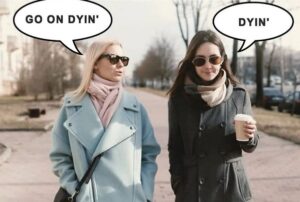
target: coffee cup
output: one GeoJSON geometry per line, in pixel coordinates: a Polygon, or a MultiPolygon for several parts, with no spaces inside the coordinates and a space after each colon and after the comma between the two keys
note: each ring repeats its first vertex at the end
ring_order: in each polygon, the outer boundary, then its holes
{"type": "Polygon", "coordinates": [[[235,121],[236,138],[236,140],[241,141],[248,141],[249,139],[249,138],[246,133],[245,130],[244,126],[246,122],[249,122],[256,123],[252,116],[244,114],[237,114],[234,119],[235,121]]]}

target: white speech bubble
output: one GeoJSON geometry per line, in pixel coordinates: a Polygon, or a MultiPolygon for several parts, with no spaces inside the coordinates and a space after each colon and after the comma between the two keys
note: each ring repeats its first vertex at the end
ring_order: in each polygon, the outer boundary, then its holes
{"type": "Polygon", "coordinates": [[[13,19],[15,27],[21,32],[29,36],[43,40],[54,41],[59,41],[63,44],[70,50],[77,54],[81,54],[74,41],[81,39],[85,39],[93,37],[102,33],[109,29],[112,23],[112,17],[109,11],[104,7],[96,3],[85,0],[42,0],[29,3],[19,9],[15,14],[13,19]]]}
{"type": "Polygon", "coordinates": [[[256,41],[262,41],[276,38],[281,36],[288,32],[293,26],[294,20],[291,14],[286,10],[276,5],[259,2],[248,2],[244,3],[235,4],[231,5],[222,9],[216,13],[213,19],[213,23],[216,30],[225,35],[232,38],[244,41],[241,47],[238,52],[244,51],[252,45],[256,41]]]}

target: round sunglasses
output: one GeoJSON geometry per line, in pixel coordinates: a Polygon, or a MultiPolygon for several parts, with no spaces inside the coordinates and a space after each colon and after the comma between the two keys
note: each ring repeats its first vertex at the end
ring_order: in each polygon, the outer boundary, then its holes
{"type": "Polygon", "coordinates": [[[222,63],[223,62],[223,58],[220,56],[214,55],[212,55],[208,57],[201,56],[197,56],[192,60],[192,64],[195,66],[203,66],[207,61],[207,60],[213,65],[218,65],[222,63]]]}
{"type": "Polygon", "coordinates": [[[108,58],[111,64],[114,65],[118,63],[119,61],[120,59],[121,61],[124,66],[127,66],[129,62],[129,57],[124,56],[120,56],[113,54],[102,54],[99,58],[99,60],[103,58],[108,58]]]}

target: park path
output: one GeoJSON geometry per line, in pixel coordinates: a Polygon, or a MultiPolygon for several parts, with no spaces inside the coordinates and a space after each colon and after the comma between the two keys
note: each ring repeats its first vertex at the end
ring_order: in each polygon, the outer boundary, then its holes
{"type": "MultiPolygon", "coordinates": [[[[53,201],[53,197],[58,188],[57,178],[52,174],[50,162],[48,156],[51,143],[50,136],[50,132],[0,132],[0,141],[13,149],[10,158],[0,166],[0,202],[48,202],[53,201]]],[[[244,162],[254,197],[254,202],[299,202],[300,196],[300,146],[290,142],[261,133],[259,146],[253,154],[245,154],[244,162]]],[[[167,106],[167,99],[162,97],[135,90],[131,90],[145,106],[147,110],[153,125],[157,139],[161,146],[162,151],[157,160],[159,169],[156,178],[154,202],[170,202],[175,200],[170,185],[170,177],[168,171],[169,166],[168,162],[167,143],[168,139],[167,106]]],[[[57,117],[55,113],[52,113],[53,118],[57,117]]]]}

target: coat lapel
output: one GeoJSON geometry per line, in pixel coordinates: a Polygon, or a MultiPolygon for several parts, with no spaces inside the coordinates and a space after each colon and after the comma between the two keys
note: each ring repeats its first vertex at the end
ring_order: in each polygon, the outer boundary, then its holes
{"type": "Polygon", "coordinates": [[[88,152],[92,155],[96,148],[101,138],[101,134],[104,132],[104,128],[101,122],[90,98],[88,94],[86,94],[83,99],[77,102],[71,100],[67,100],[66,106],[69,107],[67,110],[71,110],[70,108],[75,106],[79,109],[71,115],[67,119],[64,123],[65,128],[70,131],[71,134],[75,136],[82,145],[86,148],[88,152]]]}
{"type": "Polygon", "coordinates": [[[137,102],[135,97],[129,94],[125,91],[124,91],[120,105],[113,116],[98,145],[94,153],[92,158],[94,158],[98,155],[106,151],[120,143],[133,135],[136,131],[136,127],[135,120],[136,112],[138,112],[138,107],[137,102]]]}

